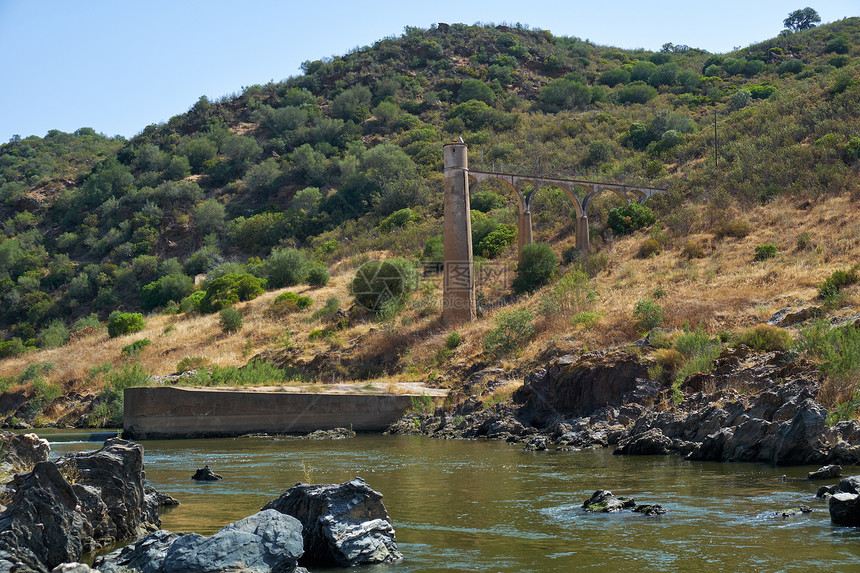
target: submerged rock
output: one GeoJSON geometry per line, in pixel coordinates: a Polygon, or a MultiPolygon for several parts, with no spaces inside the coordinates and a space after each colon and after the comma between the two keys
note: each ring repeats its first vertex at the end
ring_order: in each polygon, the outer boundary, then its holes
{"type": "Polygon", "coordinates": [[[523,447],[523,450],[528,451],[548,451],[548,444],[549,440],[547,436],[540,435],[536,435],[531,437],[527,439],[523,447]]]}
{"type": "Polygon", "coordinates": [[[669,511],[663,507],[659,504],[652,504],[650,505],[644,504],[637,506],[632,512],[638,513],[642,513],[643,515],[650,516],[663,515],[669,511]]]}
{"type": "Polygon", "coordinates": [[[197,481],[217,481],[223,479],[221,475],[214,473],[207,464],[202,469],[198,469],[192,477],[191,479],[197,481]]]}
{"type": "Polygon", "coordinates": [[[356,434],[353,430],[341,427],[328,430],[318,430],[311,432],[303,437],[303,439],[316,440],[333,440],[354,438],[356,434]]]}
{"type": "Polygon", "coordinates": [[[359,477],[351,481],[341,484],[312,485],[300,483],[293,486],[278,498],[264,506],[264,510],[273,509],[294,517],[302,523],[305,554],[301,561],[303,565],[348,567],[362,564],[383,563],[403,558],[397,549],[394,530],[382,501],[382,495],[372,489],[359,477]]]}
{"type": "Polygon", "coordinates": [[[783,519],[796,516],[802,514],[811,513],[815,510],[809,507],[804,505],[799,505],[801,506],[781,510],[768,514],[767,517],[776,518],[783,518],[783,519]]]}

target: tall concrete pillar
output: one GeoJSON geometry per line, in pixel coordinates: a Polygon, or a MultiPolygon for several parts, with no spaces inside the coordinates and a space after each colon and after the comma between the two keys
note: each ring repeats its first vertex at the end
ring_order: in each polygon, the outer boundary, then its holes
{"type": "Polygon", "coordinates": [[[589,225],[587,215],[583,213],[583,215],[579,217],[576,222],[576,248],[581,251],[586,251],[590,248],[589,225]]]}
{"type": "Polygon", "coordinates": [[[472,321],[476,316],[475,283],[472,247],[468,169],[467,146],[462,143],[451,143],[443,146],[444,182],[444,236],[443,305],[442,319],[444,324],[449,326],[472,321]]]}
{"type": "Polygon", "coordinates": [[[525,211],[519,215],[518,234],[518,261],[522,263],[522,252],[524,247],[533,242],[532,225],[532,218],[530,210],[529,211],[525,211]]]}

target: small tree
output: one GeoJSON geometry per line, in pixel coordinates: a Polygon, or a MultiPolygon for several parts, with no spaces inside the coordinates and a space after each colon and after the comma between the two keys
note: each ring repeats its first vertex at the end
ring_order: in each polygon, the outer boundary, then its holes
{"type": "Polygon", "coordinates": [[[784,27],[789,29],[794,32],[806,30],[815,27],[816,23],[821,22],[821,18],[817,12],[809,6],[805,8],[796,10],[790,13],[784,21],[784,27]]]}
{"type": "Polygon", "coordinates": [[[130,333],[138,332],[144,328],[146,324],[141,313],[123,313],[115,310],[109,317],[108,322],[108,333],[111,338],[130,333]]]}
{"type": "Polygon", "coordinates": [[[241,312],[231,306],[223,309],[220,314],[220,324],[223,332],[228,333],[238,332],[243,327],[243,318],[241,312]]]}
{"type": "Polygon", "coordinates": [[[522,260],[517,269],[517,276],[513,283],[514,291],[518,293],[530,292],[549,282],[557,268],[560,260],[546,243],[532,243],[522,248],[522,260]]]}
{"type": "Polygon", "coordinates": [[[350,284],[350,291],[358,305],[373,312],[380,312],[386,303],[393,303],[401,300],[416,289],[420,279],[417,268],[411,261],[401,258],[397,258],[384,261],[371,261],[361,266],[350,284]]]}
{"type": "Polygon", "coordinates": [[[633,313],[635,319],[638,327],[642,330],[649,331],[661,325],[663,321],[663,308],[650,298],[644,298],[636,302],[633,313]]]}
{"type": "Polygon", "coordinates": [[[611,209],[608,216],[607,224],[617,235],[621,235],[630,233],[639,229],[653,224],[656,220],[656,216],[652,210],[648,207],[637,203],[631,203],[620,208],[611,209]]]}

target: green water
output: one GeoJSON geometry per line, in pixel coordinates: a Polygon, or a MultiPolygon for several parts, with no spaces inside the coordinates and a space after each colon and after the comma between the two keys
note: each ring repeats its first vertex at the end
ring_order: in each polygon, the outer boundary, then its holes
{"type": "MultiPolygon", "coordinates": [[[[358,568],[361,573],[394,573],[444,571],[527,572],[590,570],[604,571],[860,571],[860,530],[831,526],[826,504],[813,497],[821,483],[804,480],[809,467],[777,468],[755,464],[686,462],[675,456],[619,457],[606,450],[575,452],[528,452],[504,443],[363,435],[351,440],[311,441],[283,438],[143,441],[148,483],[176,497],[183,504],[162,516],[164,529],[211,534],[228,523],[254,513],[293,484],[310,479],[315,483],[342,482],[359,475],[383,495],[405,560],[391,565],[358,568]],[[598,488],[646,502],[663,504],[670,512],[662,517],[646,517],[634,513],[586,515],[579,506],[598,488]],[[769,519],[766,513],[802,504],[813,507],[815,512],[786,519],[769,519]],[[223,482],[199,484],[189,480],[194,471],[205,464],[224,477],[223,482]],[[786,473],[785,483],[776,479],[786,473]]],[[[98,448],[100,443],[79,441],[81,434],[39,432],[52,442],[52,455],[98,448]]],[[[860,474],[860,467],[848,467],[844,475],[860,474]]]]}

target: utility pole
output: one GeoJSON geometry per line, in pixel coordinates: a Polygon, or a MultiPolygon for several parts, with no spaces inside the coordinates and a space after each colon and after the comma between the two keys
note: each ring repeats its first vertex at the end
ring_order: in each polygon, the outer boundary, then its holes
{"type": "Polygon", "coordinates": [[[714,150],[715,168],[718,168],[718,153],[717,130],[717,111],[715,107],[714,114],[714,150]]]}

